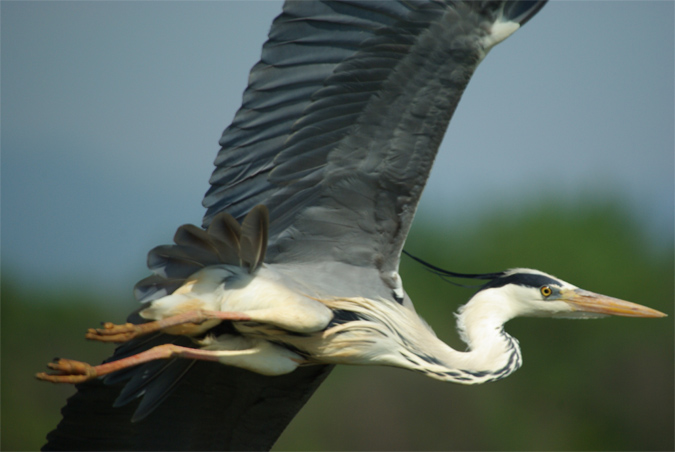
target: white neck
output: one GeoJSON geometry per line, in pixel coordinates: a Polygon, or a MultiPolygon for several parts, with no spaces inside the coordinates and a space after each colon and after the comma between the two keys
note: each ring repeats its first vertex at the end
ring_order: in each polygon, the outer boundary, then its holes
{"type": "Polygon", "coordinates": [[[346,299],[330,302],[331,307],[355,312],[365,320],[346,323],[327,330],[324,339],[323,358],[338,363],[391,365],[421,372],[436,379],[466,384],[474,384],[497,380],[505,377],[520,367],[522,361],[517,340],[506,334],[501,326],[515,315],[505,307],[509,303],[502,303],[488,290],[477,293],[457,314],[457,325],[461,338],[469,345],[465,353],[455,350],[437,338],[433,331],[415,312],[396,303],[383,300],[377,301],[365,299],[346,299]],[[364,343],[364,332],[366,330],[376,330],[377,334],[367,334],[369,340],[364,343]],[[349,356],[348,360],[335,359],[336,355],[349,356]]]}
{"type": "Polygon", "coordinates": [[[486,376],[471,383],[480,383],[504,378],[519,368],[522,363],[520,348],[517,340],[505,332],[503,328],[503,324],[517,315],[511,308],[507,300],[502,299],[490,289],[477,293],[466,305],[461,307],[457,315],[457,328],[461,338],[468,346],[468,350],[460,355],[455,362],[447,363],[472,373],[485,373],[486,376]]]}

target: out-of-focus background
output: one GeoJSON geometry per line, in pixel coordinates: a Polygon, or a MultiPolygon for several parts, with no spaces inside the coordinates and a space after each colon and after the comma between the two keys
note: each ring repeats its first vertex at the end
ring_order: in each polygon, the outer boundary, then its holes
{"type": "MultiPolygon", "coordinates": [[[[474,387],[445,384],[399,369],[338,367],[283,435],[276,449],[673,450],[673,242],[674,6],[673,2],[552,2],[521,30],[491,52],[474,77],[448,130],[406,249],[438,265],[461,272],[489,272],[516,266],[540,268],[587,289],[652,306],[672,316],[662,320],[613,319],[586,321],[519,319],[506,326],[523,346],[524,368],[502,382],[474,387]]],[[[238,108],[249,68],[256,62],[272,18],[281,11],[279,2],[4,2],[0,4],[2,60],[2,444],[2,450],[34,450],[59,420],[58,410],[72,389],[36,382],[31,376],[56,355],[100,362],[112,348],[83,341],[84,329],[103,320],[121,321],[134,306],[130,287],[145,275],[145,252],[158,244],[169,243],[178,224],[199,223],[204,210],[198,205],[206,189],[219,135],[238,108]]],[[[452,314],[472,291],[450,286],[404,259],[401,276],[418,309],[444,340],[461,349],[452,314]]]]}

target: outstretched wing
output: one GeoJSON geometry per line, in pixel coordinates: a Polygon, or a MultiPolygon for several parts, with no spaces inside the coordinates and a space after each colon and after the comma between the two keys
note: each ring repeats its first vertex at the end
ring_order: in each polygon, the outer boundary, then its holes
{"type": "MultiPolygon", "coordinates": [[[[333,263],[350,266],[357,290],[370,287],[371,274],[396,273],[400,253],[440,142],[456,106],[476,66],[491,47],[535,14],[544,1],[452,1],[448,0],[348,1],[334,2],[287,1],[281,14],[274,22],[260,62],[252,69],[242,106],[223,135],[210,190],[206,193],[204,227],[209,225],[218,212],[227,211],[240,221],[258,203],[270,208],[270,236],[265,262],[273,264],[333,263]]],[[[329,365],[300,368],[287,376],[267,377],[215,364],[171,362],[144,366],[109,380],[110,386],[98,381],[81,385],[63,410],[64,419],[48,437],[47,450],[106,449],[268,449],[330,371],[329,365]],[[122,380],[130,378],[130,384],[119,394],[122,380]],[[131,423],[131,412],[138,410],[135,415],[145,419],[131,423]],[[115,400],[127,404],[116,409],[112,406],[115,400]]],[[[144,280],[149,299],[176,289],[169,281],[156,282],[151,278],[144,280]]],[[[175,339],[160,334],[144,343],[135,342],[117,350],[119,355],[175,339]]],[[[332,276],[320,274],[321,265],[313,265],[315,280],[332,276]]],[[[252,256],[260,255],[260,246],[251,245],[252,256]]]]}
{"type": "Polygon", "coordinates": [[[237,368],[210,363],[197,362],[157,410],[140,422],[130,421],[139,404],[138,400],[122,407],[113,408],[113,401],[118,397],[123,384],[107,385],[98,379],[77,385],[78,392],[70,398],[62,411],[63,419],[55,430],[47,435],[48,442],[42,450],[269,450],[295,415],[329,373],[331,366],[317,366],[301,368],[290,374],[273,377],[265,376],[237,368]]]}
{"type": "Polygon", "coordinates": [[[239,218],[256,204],[263,203],[269,206],[272,221],[268,261],[274,263],[330,261],[391,272],[397,270],[401,250],[438,148],[451,117],[475,68],[490,48],[541,9],[542,2],[345,1],[341,2],[288,2],[273,25],[260,62],[253,67],[242,106],[220,140],[222,146],[204,203],[208,209],[203,222],[206,226],[217,212],[224,210],[239,218]]]}

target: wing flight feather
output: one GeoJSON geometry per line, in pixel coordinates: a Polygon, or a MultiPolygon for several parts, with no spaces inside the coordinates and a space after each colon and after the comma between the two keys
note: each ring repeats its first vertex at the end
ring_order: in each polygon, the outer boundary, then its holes
{"type": "Polygon", "coordinates": [[[203,204],[208,208],[203,223],[207,226],[215,214],[224,210],[239,219],[260,202],[270,208],[270,245],[267,262],[302,263],[330,260],[387,272],[397,271],[400,253],[446,127],[475,68],[489,50],[491,26],[498,21],[527,20],[541,6],[536,2],[517,2],[506,7],[502,2],[448,2],[431,0],[404,2],[286,2],[283,13],[275,20],[262,53],[261,61],[253,67],[242,105],[231,126],[224,131],[214,173],[203,204]]]}

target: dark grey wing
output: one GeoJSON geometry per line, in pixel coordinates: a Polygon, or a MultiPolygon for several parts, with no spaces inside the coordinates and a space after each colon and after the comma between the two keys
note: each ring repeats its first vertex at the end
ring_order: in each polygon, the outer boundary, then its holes
{"type": "Polygon", "coordinates": [[[407,6],[399,2],[360,2],[363,4],[315,2],[289,2],[284,3],[284,12],[274,20],[268,40],[263,47],[261,60],[251,70],[248,86],[243,95],[243,102],[232,123],[224,132],[220,141],[222,148],[214,162],[217,167],[210,180],[211,186],[203,202],[208,209],[203,223],[207,226],[216,213],[225,210],[240,220],[254,205],[266,202],[279,186],[268,181],[269,173],[275,164],[273,160],[284,146],[296,121],[302,117],[312,98],[339,64],[357,52],[363,42],[384,26],[392,24],[409,12],[407,6]]]}
{"type": "Polygon", "coordinates": [[[118,397],[123,384],[107,385],[98,380],[77,385],[78,392],[69,399],[67,405],[62,409],[63,419],[55,430],[48,434],[44,450],[269,450],[285,428],[329,373],[331,366],[316,366],[301,368],[288,375],[269,377],[232,367],[203,362],[199,362],[187,373],[161,407],[150,414],[143,421],[131,423],[130,420],[138,406],[138,401],[121,407],[113,407],[113,401],[118,397]]]}
{"type": "Polygon", "coordinates": [[[451,117],[473,72],[496,38],[494,25],[517,21],[522,24],[541,8],[542,2],[452,2],[436,1],[384,2],[286,3],[283,15],[276,19],[260,61],[252,70],[243,105],[221,139],[222,147],[204,204],[208,209],[204,223],[222,209],[240,217],[253,205],[261,203],[269,206],[272,220],[268,263],[337,262],[389,272],[396,271],[402,247],[439,145],[451,117]]]}

